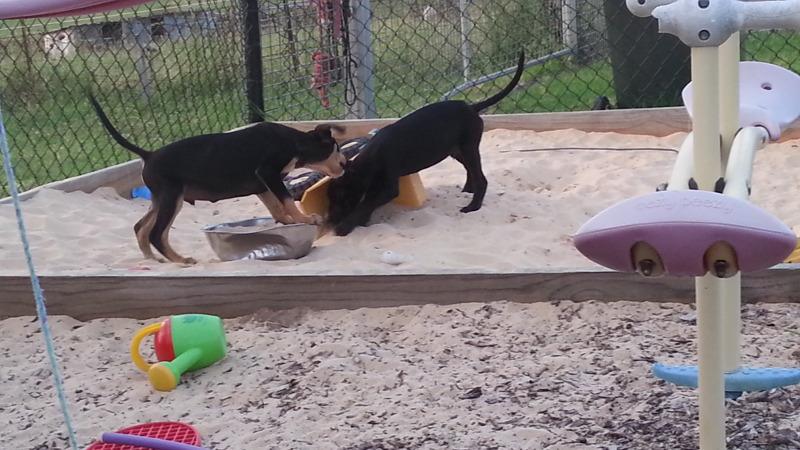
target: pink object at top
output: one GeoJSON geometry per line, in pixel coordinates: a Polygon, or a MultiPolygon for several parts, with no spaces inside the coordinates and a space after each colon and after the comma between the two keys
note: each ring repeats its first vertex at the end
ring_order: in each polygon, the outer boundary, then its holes
{"type": "Polygon", "coordinates": [[[23,0],[0,0],[0,20],[52,17],[72,16],[98,13],[126,8],[149,2],[153,0],[23,0]]]}
{"type": "Polygon", "coordinates": [[[711,245],[721,241],[726,242],[735,250],[741,273],[765,269],[783,261],[794,249],[798,241],[792,230],[769,213],[746,201],[708,191],[687,190],[658,192],[632,198],[607,208],[585,223],[574,236],[574,243],[577,249],[589,259],[601,265],[621,272],[636,272],[630,249],[638,242],[646,242],[660,254],[666,275],[681,276],[703,276],[706,272],[703,261],[704,254],[711,245]]]}

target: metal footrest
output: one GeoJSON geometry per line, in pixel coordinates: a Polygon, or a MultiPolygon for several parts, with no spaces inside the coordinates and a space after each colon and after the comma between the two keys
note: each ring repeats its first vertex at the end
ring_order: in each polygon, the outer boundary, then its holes
{"type": "MultiPolygon", "coordinates": [[[[743,392],[756,391],[762,391],[796,384],[800,384],[800,369],[774,368],[763,368],[743,367],[736,371],[725,374],[725,390],[727,398],[738,398],[743,392]]],[[[653,374],[657,377],[675,384],[694,388],[698,388],[698,366],[669,366],[655,363],[653,367],[653,374]]]]}

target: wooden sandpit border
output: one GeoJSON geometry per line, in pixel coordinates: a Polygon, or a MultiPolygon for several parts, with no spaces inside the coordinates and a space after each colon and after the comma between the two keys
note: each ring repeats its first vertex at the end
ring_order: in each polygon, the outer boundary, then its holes
{"type": "MultiPolygon", "coordinates": [[[[317,309],[347,309],[427,304],[448,304],[505,300],[519,302],[617,300],[688,303],[694,301],[694,278],[649,278],[601,269],[558,269],[498,273],[479,270],[392,274],[381,272],[281,275],[209,271],[141,271],[39,272],[49,314],[71,316],[79,320],[114,317],[145,319],[183,313],[205,313],[227,318],[243,316],[264,308],[283,309],[302,307],[317,309]]],[[[485,130],[499,129],[545,131],[566,129],[660,136],[689,131],[691,123],[683,107],[647,109],[485,116],[485,130]]],[[[742,297],[744,302],[800,302],[800,274],[795,265],[782,265],[742,277],[742,297]]],[[[129,198],[131,188],[141,186],[140,161],[134,160],[110,168],[44,186],[69,192],[78,190],[91,192],[100,187],[112,187],[129,198]]],[[[0,318],[36,314],[28,272],[4,271],[0,267],[0,318]]],[[[397,119],[326,121],[348,127],[343,139],[366,135],[370,130],[387,125],[397,119]]],[[[800,138],[800,128],[796,124],[784,131],[782,140],[800,138]]],[[[291,126],[307,131],[322,122],[286,122],[291,126]]],[[[23,200],[32,197],[41,187],[22,194],[23,200]]]]}

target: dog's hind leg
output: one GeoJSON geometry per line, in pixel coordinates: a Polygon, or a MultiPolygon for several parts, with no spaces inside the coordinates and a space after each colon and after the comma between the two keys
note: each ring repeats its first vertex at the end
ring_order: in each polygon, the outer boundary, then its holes
{"type": "Polygon", "coordinates": [[[475,193],[474,181],[471,176],[471,170],[466,170],[467,166],[465,162],[463,157],[459,154],[454,154],[453,157],[454,159],[464,166],[466,173],[466,179],[463,187],[461,192],[471,193],[475,193]]]}
{"type": "Polygon", "coordinates": [[[482,170],[481,161],[478,147],[479,141],[466,147],[459,156],[453,157],[463,165],[467,173],[467,179],[463,191],[473,193],[473,197],[470,203],[459,211],[464,213],[475,211],[481,208],[484,197],[488,186],[488,182],[482,170]]]}
{"type": "Polygon", "coordinates": [[[488,187],[488,182],[482,171],[480,164],[480,160],[478,159],[475,165],[464,165],[468,172],[468,177],[471,181],[473,190],[473,197],[469,204],[459,210],[464,213],[480,210],[480,209],[488,187]]]}
{"type": "Polygon", "coordinates": [[[161,193],[158,198],[153,198],[154,204],[159,205],[154,207],[156,211],[156,218],[148,236],[151,244],[170,261],[179,263],[190,264],[194,264],[197,262],[193,258],[183,257],[174,250],[169,243],[169,232],[172,225],[183,204],[183,193],[170,192],[168,193],[161,193]]]}
{"type": "Polygon", "coordinates": [[[140,250],[145,258],[152,259],[162,262],[164,261],[160,258],[156,257],[152,250],[149,240],[149,235],[154,225],[156,214],[155,209],[153,204],[151,204],[149,209],[145,215],[134,225],[134,230],[140,250]]]}

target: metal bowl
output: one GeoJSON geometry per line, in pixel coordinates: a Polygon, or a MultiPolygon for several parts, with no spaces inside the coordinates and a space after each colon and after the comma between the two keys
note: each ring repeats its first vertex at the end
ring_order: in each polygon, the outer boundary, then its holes
{"type": "Polygon", "coordinates": [[[310,251],[317,234],[317,226],[306,224],[277,224],[272,217],[265,217],[207,226],[203,229],[213,250],[222,261],[245,260],[273,260],[296,259],[307,255],[310,251]]]}

